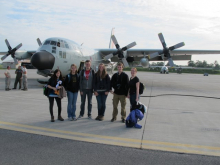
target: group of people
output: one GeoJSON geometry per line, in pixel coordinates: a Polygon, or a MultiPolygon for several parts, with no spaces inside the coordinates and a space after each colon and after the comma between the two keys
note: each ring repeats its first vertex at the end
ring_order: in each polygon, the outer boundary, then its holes
{"type": "Polygon", "coordinates": [[[58,120],[62,121],[64,120],[61,115],[61,98],[56,94],[63,86],[67,92],[68,104],[67,106],[68,120],[75,121],[83,117],[85,112],[85,108],[86,96],[88,103],[88,118],[92,118],[91,111],[92,113],[92,98],[93,94],[96,96],[98,108],[98,114],[95,120],[104,121],[104,117],[106,108],[106,100],[109,93],[113,93],[113,112],[111,122],[116,121],[118,112],[118,103],[121,102],[121,121],[125,124],[126,116],[126,112],[125,108],[126,104],[126,98],[130,98],[130,103],[131,105],[139,100],[139,80],[136,75],[137,71],[136,67],[131,69],[131,74],[130,81],[128,76],[123,70],[123,64],[119,62],[117,65],[118,72],[113,75],[111,79],[107,72],[104,63],[99,64],[98,70],[96,73],[91,67],[91,61],[87,60],[85,63],[85,67],[78,75],[77,66],[73,63],[70,68],[70,74],[66,75],[65,80],[63,80],[61,70],[57,69],[49,80],[47,85],[48,89],[49,107],[51,118],[51,122],[54,122],[53,108],[54,100],[55,98],[58,108],[58,120]],[[80,92],[81,100],[80,113],[77,119],[76,115],[76,104],[77,100],[78,92],[80,92]]]}
{"type": "MultiPolygon", "coordinates": [[[[19,82],[19,89],[26,91],[28,90],[27,77],[27,70],[25,65],[23,65],[21,69],[21,66],[18,67],[15,72],[16,76],[14,84],[14,88],[11,88],[13,89],[17,89],[17,85],[19,82]],[[23,89],[21,89],[22,83],[22,79],[23,81],[23,89]]],[[[7,91],[11,90],[10,86],[11,80],[10,66],[7,66],[7,70],[4,72],[5,76],[5,90],[7,91]]]]}

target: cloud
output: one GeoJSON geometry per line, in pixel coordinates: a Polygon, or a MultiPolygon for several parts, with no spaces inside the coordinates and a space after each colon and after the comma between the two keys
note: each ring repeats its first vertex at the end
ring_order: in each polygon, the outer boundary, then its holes
{"type": "Polygon", "coordinates": [[[83,0],[79,1],[75,0],[72,1],[66,0],[59,1],[55,0],[40,0],[36,1],[22,0],[14,0],[10,1],[2,0],[0,11],[1,22],[0,33],[0,51],[7,50],[4,40],[7,37],[13,47],[22,42],[23,46],[22,49],[32,50],[37,49],[37,45],[36,38],[43,40],[50,37],[61,37],[70,39],[79,43],[83,43],[92,48],[107,48],[109,43],[111,28],[115,26],[115,33],[118,40],[121,45],[126,45],[133,41],[138,42],[136,48],[161,48],[161,44],[157,36],[159,32],[163,32],[166,42],[170,46],[183,41],[187,44],[183,49],[218,49],[218,44],[220,36],[220,12],[218,8],[218,0],[212,0],[211,4],[209,0],[167,0],[163,1],[159,0],[113,0],[109,1],[99,0],[83,0]]]}

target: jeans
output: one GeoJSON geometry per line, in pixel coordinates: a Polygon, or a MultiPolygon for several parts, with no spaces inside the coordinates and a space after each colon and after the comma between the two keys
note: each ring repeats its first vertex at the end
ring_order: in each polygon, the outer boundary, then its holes
{"type": "Polygon", "coordinates": [[[98,116],[104,116],[105,111],[106,107],[106,103],[107,95],[105,95],[105,92],[98,92],[98,96],[96,96],[98,107],[98,116]]]}
{"type": "Polygon", "coordinates": [[[92,106],[92,100],[93,90],[91,89],[84,89],[82,90],[83,94],[82,96],[81,94],[81,108],[80,115],[82,116],[84,115],[85,107],[86,96],[87,96],[88,102],[88,116],[91,116],[92,106]]]}
{"type": "MultiPolygon", "coordinates": [[[[136,93],[134,94],[130,94],[130,107],[135,103],[136,99],[136,93]]],[[[138,101],[140,98],[140,96],[138,96],[138,101]]]]}
{"type": "Polygon", "coordinates": [[[67,90],[68,104],[67,109],[68,119],[70,117],[74,118],[72,117],[76,117],[75,113],[76,109],[76,104],[77,100],[78,92],[73,92],[75,93],[68,91],[67,90]]]}

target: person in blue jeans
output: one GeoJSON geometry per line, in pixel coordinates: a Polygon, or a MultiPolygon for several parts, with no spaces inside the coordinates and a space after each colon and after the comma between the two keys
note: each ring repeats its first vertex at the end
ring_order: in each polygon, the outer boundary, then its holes
{"type": "Polygon", "coordinates": [[[132,106],[135,102],[139,101],[139,86],[140,84],[139,79],[136,75],[137,73],[137,69],[133,67],[132,69],[131,67],[131,77],[128,85],[129,87],[127,98],[130,98],[130,106],[132,106]]]}
{"type": "Polygon", "coordinates": [[[88,103],[88,114],[87,114],[89,119],[93,118],[92,117],[91,113],[92,111],[92,100],[94,84],[94,71],[91,67],[91,62],[90,60],[86,60],[85,63],[85,67],[80,73],[80,90],[81,100],[81,104],[80,108],[81,108],[79,117],[77,118],[79,119],[83,117],[84,115],[85,109],[85,105],[86,97],[87,95],[88,103]]]}
{"type": "Polygon", "coordinates": [[[100,65],[99,63],[99,68],[97,72],[94,77],[94,93],[96,97],[98,106],[98,115],[95,119],[100,121],[104,120],[104,116],[106,107],[106,101],[108,94],[110,90],[110,78],[106,71],[105,66],[102,62],[100,65]]]}
{"type": "Polygon", "coordinates": [[[67,110],[68,118],[69,121],[76,121],[77,119],[75,113],[76,109],[76,105],[77,99],[79,88],[79,77],[77,73],[77,66],[74,64],[72,64],[70,68],[70,72],[67,76],[66,74],[65,83],[65,87],[67,92],[68,102],[67,110]]]}

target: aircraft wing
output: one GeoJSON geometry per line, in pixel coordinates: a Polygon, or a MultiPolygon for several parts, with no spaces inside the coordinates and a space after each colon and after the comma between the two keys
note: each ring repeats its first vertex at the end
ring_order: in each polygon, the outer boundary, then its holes
{"type": "MultiPolygon", "coordinates": [[[[34,50],[27,51],[23,50],[17,50],[15,53],[16,60],[17,58],[18,60],[25,59],[30,59],[32,55],[36,52],[36,50],[32,51],[34,50]]],[[[0,55],[4,55],[8,53],[7,51],[3,52],[0,52],[0,55]]]]}
{"type": "MultiPolygon", "coordinates": [[[[220,56],[220,50],[184,50],[178,49],[180,50],[176,50],[170,51],[170,55],[171,54],[173,60],[191,60],[191,55],[197,55],[214,54],[219,54],[220,56]]],[[[140,59],[144,57],[144,54],[147,55],[151,54],[155,52],[159,52],[163,50],[160,49],[130,49],[126,51],[127,53],[127,57],[134,57],[135,61],[139,61],[140,59]]],[[[116,49],[95,49],[101,53],[102,57],[104,57],[116,51],[116,49]]],[[[151,61],[163,61],[160,55],[156,57],[148,60],[151,61]]],[[[114,62],[117,62],[118,60],[118,58],[114,56],[114,57],[110,59],[114,62]]]]}

